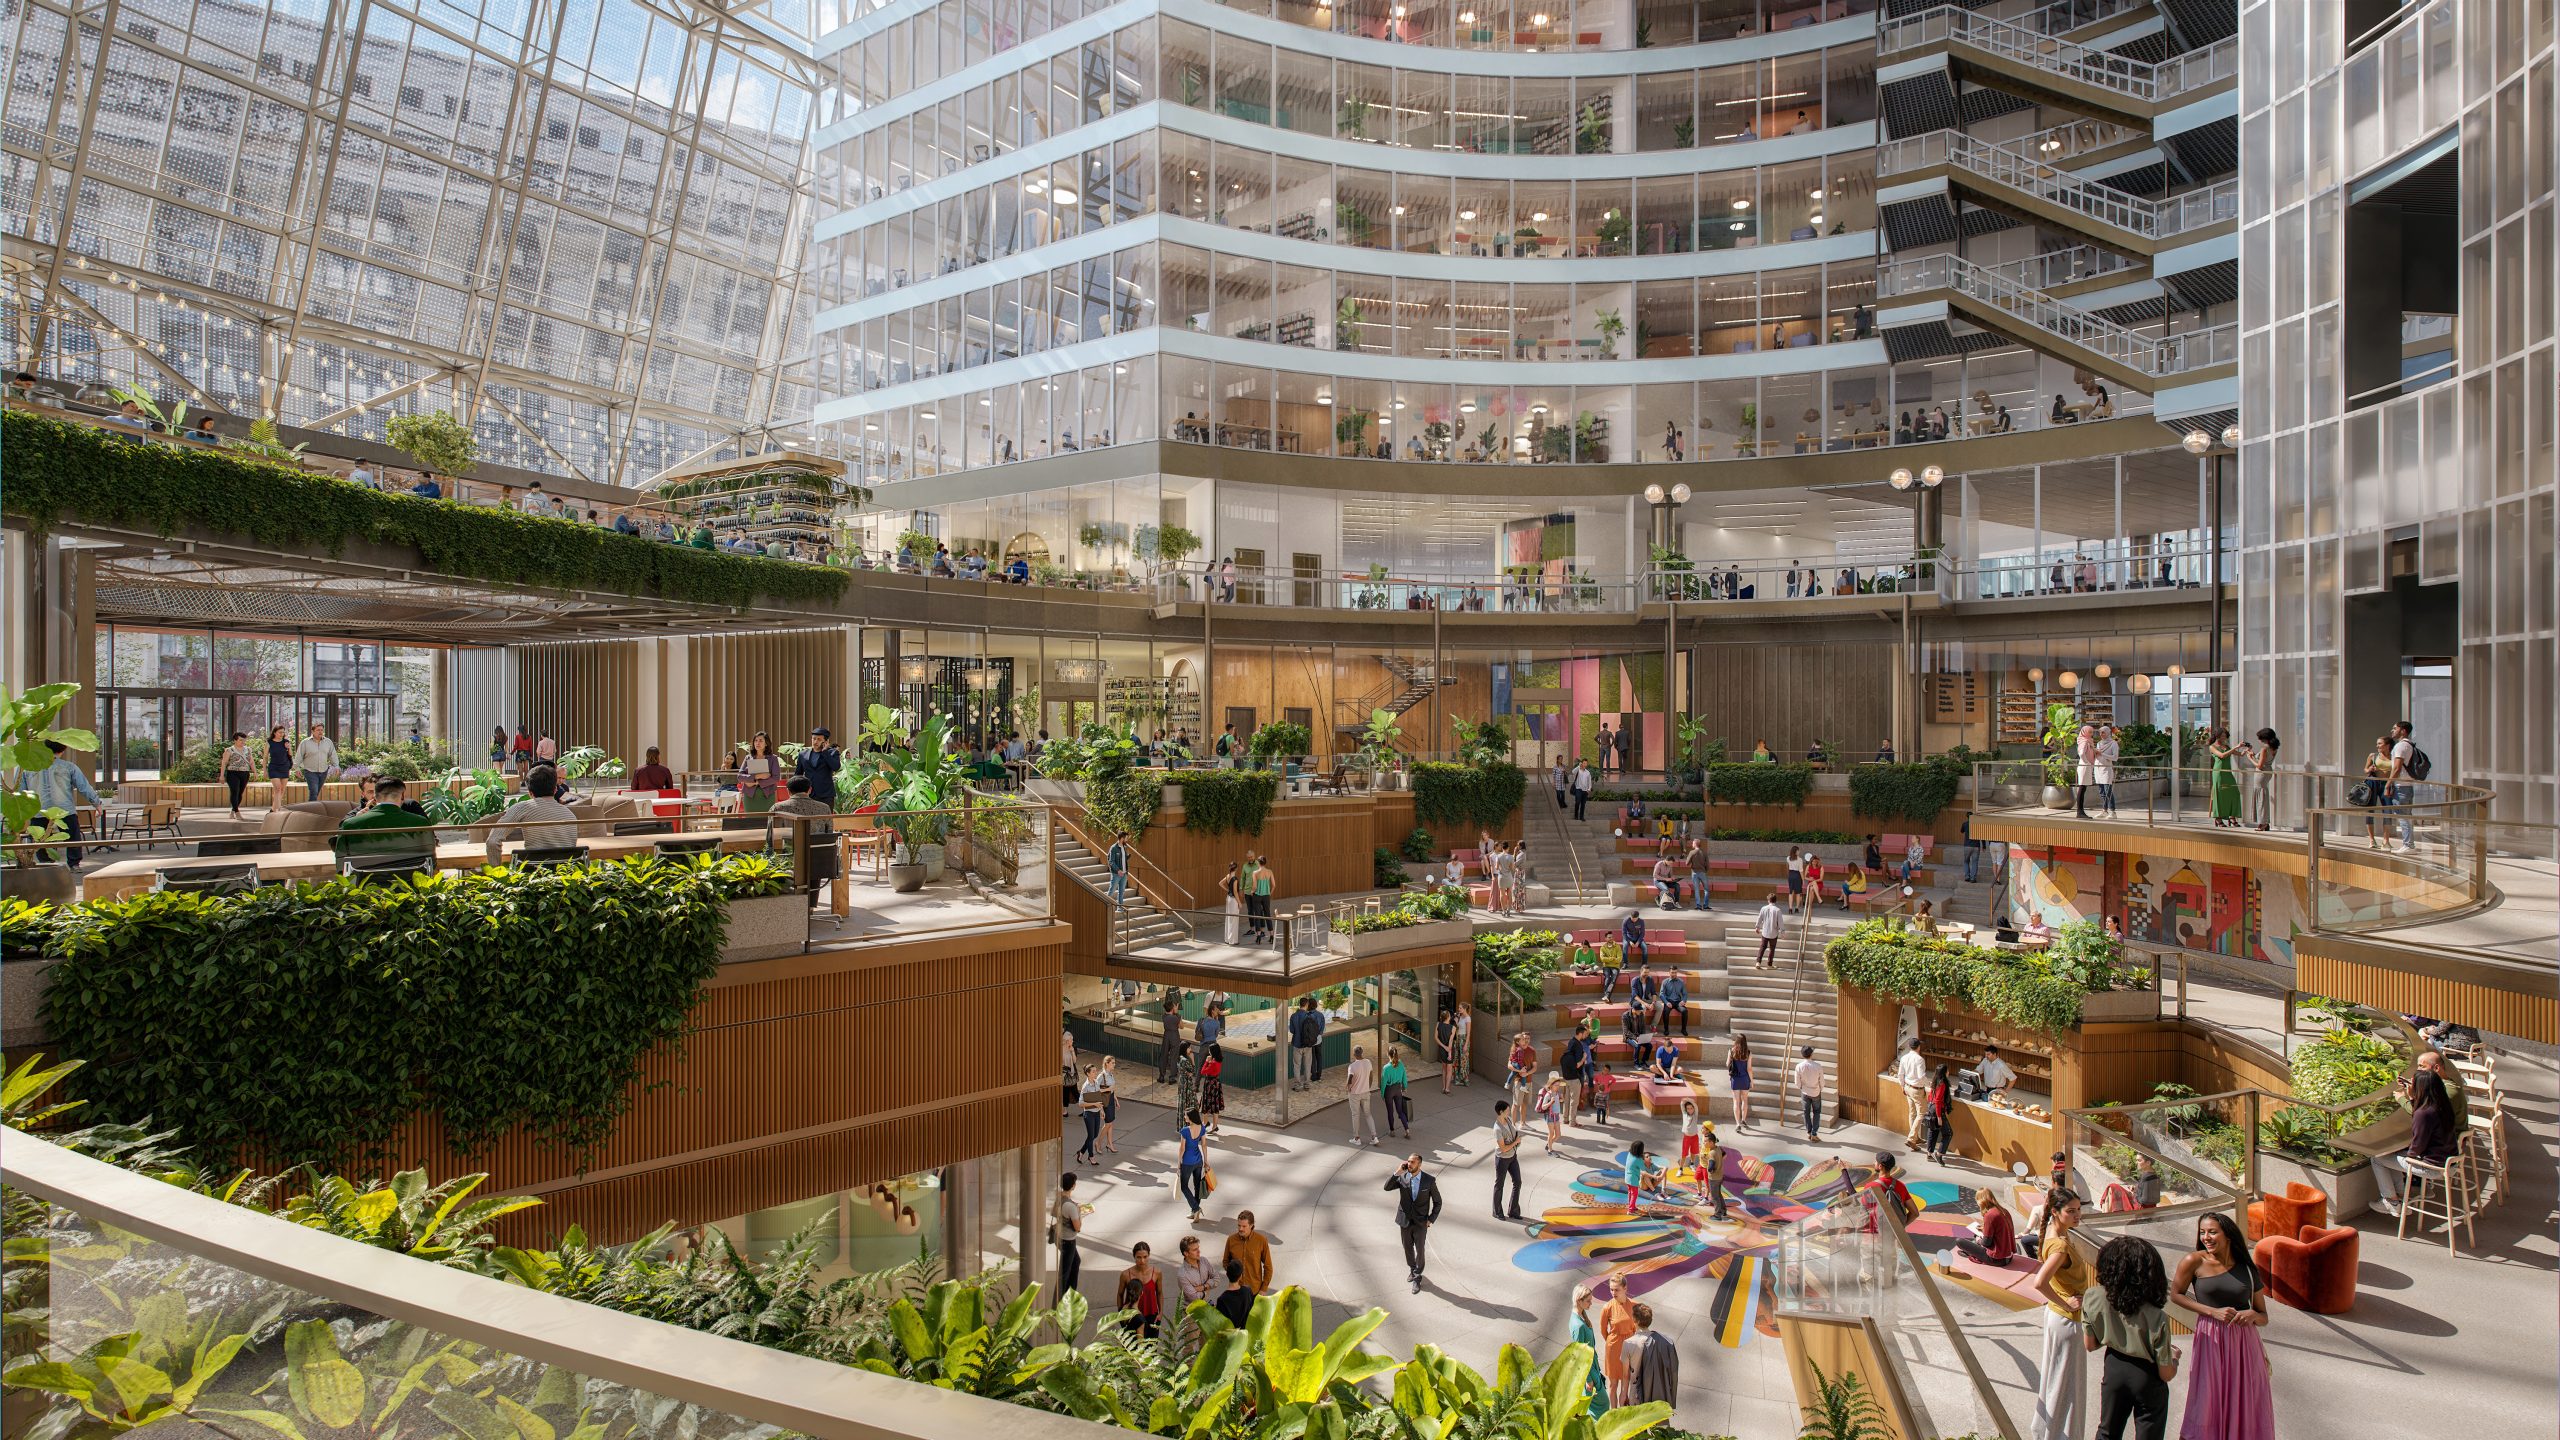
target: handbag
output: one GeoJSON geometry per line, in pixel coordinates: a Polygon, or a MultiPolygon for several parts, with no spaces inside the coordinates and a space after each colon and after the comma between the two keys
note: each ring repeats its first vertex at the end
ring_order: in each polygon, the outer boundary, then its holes
{"type": "Polygon", "coordinates": [[[1202,1182],[1204,1193],[1213,1193],[1217,1187],[1217,1177],[1213,1166],[1204,1163],[1202,1170],[1202,1182]]]}

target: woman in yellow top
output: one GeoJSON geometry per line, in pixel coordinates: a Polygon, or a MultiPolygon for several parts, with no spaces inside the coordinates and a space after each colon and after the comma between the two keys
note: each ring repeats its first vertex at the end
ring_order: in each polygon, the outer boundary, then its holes
{"type": "Polygon", "coordinates": [[[1852,897],[1863,897],[1868,891],[1868,881],[1864,865],[1853,862],[1848,875],[1843,881],[1841,888],[1840,908],[1845,911],[1851,907],[1852,897]]]}
{"type": "Polygon", "coordinates": [[[2069,1235],[2081,1219],[2082,1199],[2066,1187],[2058,1186],[2048,1195],[2039,1251],[2040,1262],[2031,1293],[2044,1300],[2042,1360],[2032,1440],[2080,1440],[2090,1431],[2086,1400],[2087,1364],[2080,1314],[2083,1295],[2094,1279],[2089,1265],[2074,1249],[2069,1235]]]}

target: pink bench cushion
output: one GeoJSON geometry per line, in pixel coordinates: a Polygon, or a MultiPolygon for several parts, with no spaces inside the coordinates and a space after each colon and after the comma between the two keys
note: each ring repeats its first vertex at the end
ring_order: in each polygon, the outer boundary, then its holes
{"type": "Polygon", "coordinates": [[[2023,1255],[2017,1256],[2005,1265],[1997,1266],[1983,1264],[1950,1249],[1948,1253],[1955,1273],[1969,1279],[2023,1296],[2031,1296],[2034,1277],[2039,1267],[2036,1261],[2023,1255]]]}

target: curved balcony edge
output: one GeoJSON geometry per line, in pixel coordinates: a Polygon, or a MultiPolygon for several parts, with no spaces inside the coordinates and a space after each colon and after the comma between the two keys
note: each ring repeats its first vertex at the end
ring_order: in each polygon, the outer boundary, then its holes
{"type": "Polygon", "coordinates": [[[1041,1440],[1097,1440],[1114,1432],[1102,1426],[897,1379],[621,1313],[337,1237],[91,1159],[22,1132],[0,1131],[0,1164],[13,1186],[78,1214],[198,1257],[328,1300],[553,1366],[828,1440],[976,1440],[990,1432],[1041,1440]]]}

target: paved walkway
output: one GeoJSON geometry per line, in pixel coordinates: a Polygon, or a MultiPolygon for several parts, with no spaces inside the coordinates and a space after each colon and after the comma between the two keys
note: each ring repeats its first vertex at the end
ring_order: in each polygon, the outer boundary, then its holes
{"type": "MultiPolygon", "coordinates": [[[[1629,1270],[1683,1356],[1678,1426],[1748,1440],[1792,1440],[1798,1426],[1780,1342],[1746,1322],[1738,1347],[1717,1339],[1732,1256],[1752,1257],[1776,1221],[1821,1194],[1829,1162],[1871,1163],[1880,1144],[1901,1151],[1899,1136],[1860,1126],[1814,1144],[1764,1125],[1725,1137],[1780,1183],[1738,1209],[1759,1218],[1717,1227],[1701,1213],[1675,1209],[1631,1225],[1605,1214],[1576,1181],[1597,1178],[1631,1139],[1676,1154],[1675,1123],[1620,1111],[1609,1128],[1576,1127],[1553,1157],[1533,1137],[1524,1150],[1523,1222],[1492,1217],[1491,1106],[1500,1094],[1481,1080],[1445,1098],[1432,1083],[1413,1092],[1416,1136],[1374,1150],[1347,1145],[1345,1112],[1330,1109],[1283,1132],[1230,1119],[1210,1153],[1220,1181],[1201,1226],[1189,1225],[1174,1188],[1175,1141],[1166,1111],[1124,1098],[1116,1154],[1082,1171],[1081,1194],[1096,1207],[1087,1231],[1085,1293],[1102,1310],[1132,1242],[1146,1239],[1169,1264],[1184,1234],[1200,1234],[1212,1260],[1238,1209],[1250,1208],[1274,1242],[1280,1283],[1304,1284],[1317,1297],[1320,1326],[1375,1304],[1390,1315],[1371,1345],[1400,1355],[1427,1341],[1482,1369],[1506,1341],[1548,1358],[1564,1345],[1572,1291],[1617,1266],[1629,1270]],[[1408,1291],[1385,1182],[1406,1151],[1418,1149],[1443,1184],[1448,1210],[1432,1234],[1428,1281],[1419,1296],[1408,1291]]],[[[2363,1218],[2363,1292],[2352,1314],[2318,1318],[2278,1306],[2268,1334],[2282,1435],[2364,1435],[2418,1431],[2377,1417],[2428,1413],[2481,1436],[2540,1433],[2553,1415],[2551,1300],[2560,1251],[2552,1242],[2554,1077],[2546,1061],[2511,1059],[2520,1193],[2484,1217],[2479,1252],[2450,1257],[2442,1245],[2396,1240],[2381,1217],[2363,1218]]],[[[2024,1433],[2036,1360],[2034,1317],[1974,1304],[1962,1321],[2024,1433]]],[[[1961,1220],[1959,1194],[1992,1178],[1978,1165],[1939,1167],[1903,1159],[1925,1203],[1922,1232],[1961,1220]]]]}

